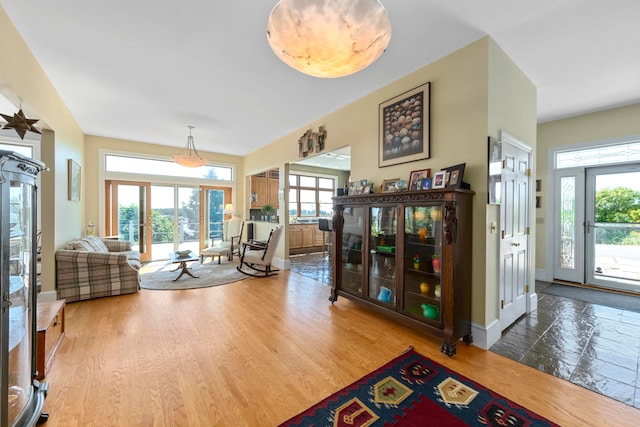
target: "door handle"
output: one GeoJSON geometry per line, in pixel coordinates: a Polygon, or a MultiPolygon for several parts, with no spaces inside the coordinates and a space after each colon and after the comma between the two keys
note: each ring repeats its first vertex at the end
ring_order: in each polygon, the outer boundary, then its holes
{"type": "Polygon", "coordinates": [[[590,221],[588,219],[586,222],[586,230],[588,235],[590,233],[592,228],[597,228],[597,226],[596,225],[592,225],[590,221]]]}
{"type": "Polygon", "coordinates": [[[512,246],[517,247],[521,246],[520,245],[520,243],[512,243],[512,246]]]}

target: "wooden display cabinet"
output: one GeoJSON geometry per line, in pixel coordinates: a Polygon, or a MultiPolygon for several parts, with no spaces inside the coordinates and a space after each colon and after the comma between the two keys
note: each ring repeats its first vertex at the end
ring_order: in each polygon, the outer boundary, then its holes
{"type": "Polygon", "coordinates": [[[441,351],[450,356],[455,355],[457,341],[462,338],[467,344],[471,343],[471,239],[472,191],[459,188],[334,197],[333,238],[333,282],[330,299],[333,303],[341,295],[419,329],[442,338],[441,351]]]}

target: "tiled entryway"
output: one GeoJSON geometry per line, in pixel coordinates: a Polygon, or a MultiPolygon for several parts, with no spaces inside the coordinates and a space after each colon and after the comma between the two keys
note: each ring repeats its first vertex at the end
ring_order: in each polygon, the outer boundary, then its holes
{"type": "Polygon", "coordinates": [[[640,356],[640,313],[608,307],[541,293],[549,283],[537,281],[538,309],[520,319],[513,325],[503,332],[503,337],[489,350],[635,407],[640,408],[640,379],[638,375],[640,356]]]}

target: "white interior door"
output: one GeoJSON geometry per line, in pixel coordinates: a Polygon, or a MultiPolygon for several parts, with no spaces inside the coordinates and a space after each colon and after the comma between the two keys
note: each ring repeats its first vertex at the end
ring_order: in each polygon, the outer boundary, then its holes
{"type": "Polygon", "coordinates": [[[527,289],[529,273],[529,225],[530,197],[529,192],[530,172],[530,151],[509,143],[504,137],[502,144],[503,167],[502,176],[502,201],[500,209],[501,238],[500,253],[500,320],[501,328],[505,329],[526,312],[527,289]]]}

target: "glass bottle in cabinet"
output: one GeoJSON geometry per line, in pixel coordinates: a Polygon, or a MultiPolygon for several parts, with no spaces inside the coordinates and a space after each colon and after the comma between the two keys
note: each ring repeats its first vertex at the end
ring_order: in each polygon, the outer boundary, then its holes
{"type": "Polygon", "coordinates": [[[396,277],[396,261],[397,210],[396,206],[384,207],[373,206],[369,208],[370,218],[369,253],[369,274],[368,297],[376,300],[380,303],[395,306],[397,294],[396,277]]]}
{"type": "Polygon", "coordinates": [[[350,207],[344,209],[343,216],[344,223],[342,227],[341,256],[342,280],[342,289],[348,292],[362,295],[363,273],[363,266],[364,262],[362,249],[363,239],[363,225],[365,208],[361,207],[350,207]]]}
{"type": "Polygon", "coordinates": [[[442,238],[442,216],[441,205],[419,205],[405,206],[404,241],[404,311],[419,319],[438,324],[442,322],[441,276],[442,238]]]}

